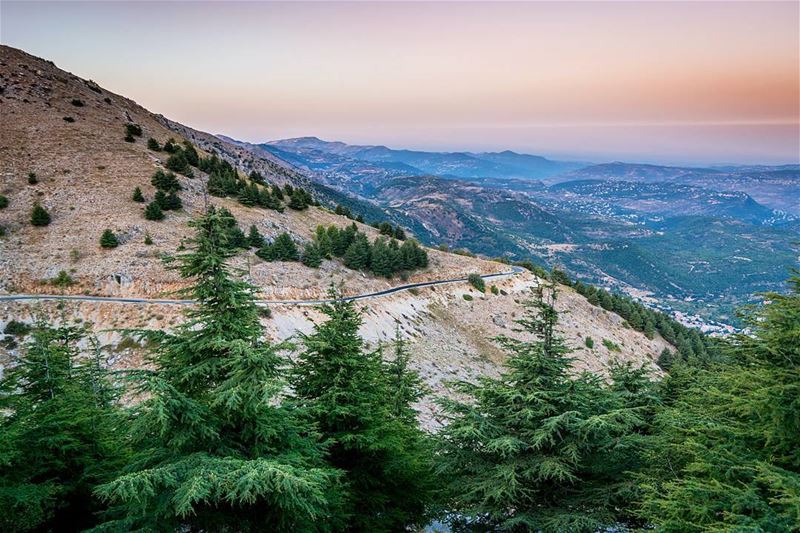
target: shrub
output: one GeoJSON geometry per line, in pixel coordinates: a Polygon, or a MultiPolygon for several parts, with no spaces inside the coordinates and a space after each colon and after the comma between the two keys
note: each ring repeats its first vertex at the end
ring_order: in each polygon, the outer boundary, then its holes
{"type": "Polygon", "coordinates": [[[500,293],[500,291],[496,285],[492,285],[490,289],[491,293],[494,295],[499,295],[500,293]]]}
{"type": "Polygon", "coordinates": [[[135,138],[129,134],[124,137],[125,142],[133,143],[135,142],[135,138]]]}
{"type": "Polygon", "coordinates": [[[33,207],[31,213],[31,224],[34,226],[45,226],[49,225],[51,221],[51,217],[47,210],[37,203],[33,207]]]}
{"type": "Polygon", "coordinates": [[[129,123],[125,125],[126,131],[126,135],[139,137],[142,136],[142,128],[138,125],[134,123],[129,123]]]}
{"type": "Polygon", "coordinates": [[[27,180],[28,184],[34,185],[38,183],[38,181],[37,176],[35,172],[29,172],[27,180]]]}
{"type": "Polygon", "coordinates": [[[145,234],[144,243],[146,245],[152,245],[153,243],[152,237],[151,237],[149,233],[147,233],[145,234]]]}
{"type": "Polygon", "coordinates": [[[165,165],[168,169],[182,174],[191,177],[193,173],[186,157],[182,151],[175,152],[166,161],[165,165]]]}
{"type": "Polygon", "coordinates": [[[73,117],[69,116],[65,116],[64,118],[63,116],[63,120],[68,123],[72,123],[76,121],[75,120],[73,117]]]}
{"type": "Polygon", "coordinates": [[[82,107],[85,105],[83,101],[79,99],[72,99],[71,102],[72,105],[76,107],[82,107]]]}
{"type": "Polygon", "coordinates": [[[101,236],[100,241],[100,246],[103,248],[116,248],[119,244],[118,240],[115,234],[109,229],[105,229],[101,236]]]}
{"type": "Polygon", "coordinates": [[[618,345],[614,342],[608,339],[603,339],[602,344],[609,350],[615,352],[620,352],[621,350],[620,346],[618,345]]]}
{"type": "Polygon", "coordinates": [[[158,142],[153,138],[152,137],[148,139],[147,144],[148,149],[149,149],[156,152],[160,152],[162,149],[158,142]]]}
{"type": "Polygon", "coordinates": [[[141,190],[140,187],[136,186],[132,196],[133,201],[140,203],[144,203],[145,199],[141,190]]]}
{"type": "Polygon", "coordinates": [[[20,321],[15,320],[11,320],[4,328],[4,334],[13,336],[20,337],[27,335],[31,330],[31,326],[27,324],[20,321]]]}
{"type": "Polygon", "coordinates": [[[158,221],[163,220],[165,216],[161,208],[158,203],[154,201],[148,204],[145,210],[144,216],[148,220],[158,221]]]}
{"type": "Polygon", "coordinates": [[[321,265],[322,261],[322,256],[318,247],[314,243],[310,243],[305,246],[302,256],[301,260],[304,265],[313,268],[317,268],[321,265]]]}
{"type": "Polygon", "coordinates": [[[588,336],[585,339],[585,346],[589,349],[593,349],[594,345],[594,342],[592,338],[588,336]]]}
{"type": "Polygon", "coordinates": [[[4,237],[6,235],[7,231],[6,227],[2,225],[0,225],[0,237],[4,237]]]}
{"type": "Polygon", "coordinates": [[[482,293],[485,292],[485,283],[483,279],[480,275],[476,273],[471,273],[473,274],[469,274],[468,279],[469,284],[482,293]]]}
{"type": "Polygon", "coordinates": [[[67,287],[72,285],[75,283],[71,276],[65,271],[61,270],[56,277],[51,279],[50,282],[53,285],[59,287],[67,287]]]}
{"type": "Polygon", "coordinates": [[[176,144],[174,139],[170,138],[165,143],[163,147],[163,150],[168,153],[172,154],[177,152],[180,148],[176,144]]]}
{"type": "Polygon", "coordinates": [[[3,195],[0,194],[0,209],[4,209],[9,206],[9,201],[7,197],[3,195]]]}
{"type": "Polygon", "coordinates": [[[471,301],[473,300],[473,296],[469,294],[463,294],[463,299],[467,301],[471,301]]]}

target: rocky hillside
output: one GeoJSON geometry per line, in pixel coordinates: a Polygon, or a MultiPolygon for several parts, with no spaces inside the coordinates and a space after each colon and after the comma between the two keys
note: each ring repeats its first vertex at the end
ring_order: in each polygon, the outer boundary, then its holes
{"type": "MultiPolygon", "coordinates": [[[[245,232],[253,224],[268,240],[285,231],[300,243],[310,240],[317,224],[345,226],[352,221],[321,206],[281,212],[242,205],[233,199],[207,195],[208,174],[194,168],[194,177],[180,176],[182,209],[167,212],[162,222],[144,219],[145,204],[132,201],[133,190],[139,186],[148,202],[156,195],[150,177],[165,165],[168,154],[147,148],[147,139],[152,138],[162,145],[171,138],[192,143],[204,157],[213,153],[233,164],[243,176],[255,170],[272,183],[308,187],[323,202],[335,200],[321,184],[272,154],[261,154],[154,114],[122,96],[111,93],[95,83],[58,69],[54,64],[8,47],[0,47],[0,194],[8,198],[8,206],[0,210],[0,294],[37,293],[65,293],[81,295],[156,297],[167,295],[184,283],[163,265],[162,256],[174,252],[191,233],[186,223],[210,204],[229,209],[245,232]],[[50,225],[31,225],[31,208],[38,203],[51,214],[50,225]],[[118,248],[100,248],[100,235],[109,228],[120,238],[118,248]],[[143,131],[130,142],[125,140],[127,124],[139,125],[143,131]],[[59,287],[52,283],[63,270],[75,283],[59,287]]],[[[504,358],[490,338],[500,333],[512,333],[513,321],[523,313],[522,303],[539,280],[527,272],[492,281],[498,291],[479,293],[465,282],[407,291],[363,302],[366,320],[362,334],[374,345],[393,336],[397,324],[410,340],[415,364],[436,392],[446,392],[446,380],[497,373],[504,358]]],[[[331,282],[343,282],[348,294],[372,292],[407,283],[507,271],[509,267],[497,262],[429,249],[430,265],[402,280],[381,278],[345,268],[339,260],[325,260],[319,268],[309,268],[298,262],[264,261],[250,251],[243,251],[233,260],[268,300],[311,299],[322,296],[331,282]]],[[[83,301],[64,304],[0,302],[0,331],[12,320],[31,322],[39,314],[54,320],[78,320],[90,323],[110,352],[112,365],[122,368],[138,365],[142,347],[107,329],[140,326],[167,328],[181,320],[184,306],[83,301]]],[[[576,350],[578,367],[602,370],[611,357],[651,364],[667,344],[658,337],[652,340],[629,328],[620,317],[589,304],[584,298],[565,286],[558,304],[565,313],[562,328],[576,350]],[[594,339],[594,348],[587,348],[586,337],[594,339]]],[[[309,328],[321,316],[310,306],[272,305],[272,317],[263,319],[266,329],[278,339],[309,328]]],[[[0,346],[0,365],[9,363],[19,352],[8,336],[0,346]]],[[[431,406],[421,406],[429,422],[436,418],[431,406]]],[[[376,229],[359,223],[359,229],[374,237],[376,229]]]]}

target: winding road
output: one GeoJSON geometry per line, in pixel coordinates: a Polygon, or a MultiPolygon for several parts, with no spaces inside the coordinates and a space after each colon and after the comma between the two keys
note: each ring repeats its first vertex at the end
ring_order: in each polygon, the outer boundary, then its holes
{"type": "MultiPolygon", "coordinates": [[[[151,299],[147,298],[77,295],[51,295],[29,294],[0,294],[0,301],[28,301],[57,300],[143,304],[190,305],[195,302],[192,300],[166,299],[151,299]]],[[[463,282],[468,281],[467,277],[448,279],[414,283],[402,285],[379,291],[346,297],[344,301],[354,301],[371,299],[385,296],[412,289],[463,282]]],[[[310,306],[333,302],[333,299],[318,299],[316,300],[257,300],[257,304],[266,305],[310,306]]],[[[484,280],[504,277],[521,273],[525,271],[523,267],[512,266],[510,271],[481,275],[484,280]]]]}

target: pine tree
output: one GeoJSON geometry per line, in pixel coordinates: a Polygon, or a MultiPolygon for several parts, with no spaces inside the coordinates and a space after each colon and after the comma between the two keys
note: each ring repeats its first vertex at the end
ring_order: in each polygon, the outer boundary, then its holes
{"type": "Polygon", "coordinates": [[[199,155],[194,146],[190,142],[185,140],[183,143],[183,154],[189,165],[197,167],[199,163],[199,155]]]}
{"type": "Polygon", "coordinates": [[[303,190],[298,188],[299,189],[294,189],[290,196],[290,200],[288,204],[288,207],[295,210],[302,210],[307,208],[309,204],[303,190]]]}
{"type": "MultiPolygon", "coordinates": [[[[70,326],[51,327],[40,322],[15,365],[6,368],[0,384],[0,507],[0,530],[11,532],[22,531],[75,531],[87,529],[96,524],[97,513],[103,509],[101,502],[92,495],[93,488],[106,480],[126,462],[126,446],[122,430],[125,426],[124,419],[117,407],[115,392],[97,349],[85,354],[80,354],[79,345],[84,339],[84,331],[70,326]]],[[[88,345],[97,347],[91,339],[88,345]]]]}
{"type": "Polygon", "coordinates": [[[320,531],[335,526],[334,504],[339,490],[336,472],[325,466],[315,431],[296,407],[287,407],[277,400],[283,387],[280,377],[285,344],[273,345],[264,340],[254,299],[255,287],[234,278],[226,264],[234,253],[228,239],[228,223],[219,212],[211,212],[191,224],[198,234],[189,244],[189,251],[178,256],[176,267],[182,276],[195,282],[186,293],[198,303],[187,315],[188,320],[170,332],[149,332],[155,346],[147,361],[152,369],[135,373],[141,399],[132,431],[132,444],[137,453],[127,472],[99,489],[99,494],[112,503],[116,520],[107,527],[118,529],[209,531],[320,531]]]}
{"type": "Polygon", "coordinates": [[[332,256],[332,242],[329,234],[323,225],[318,225],[315,231],[314,241],[318,248],[322,257],[330,260],[332,256]]]}
{"type": "Polygon", "coordinates": [[[188,177],[192,177],[193,173],[184,151],[177,147],[177,151],[170,155],[165,164],[166,168],[170,170],[184,175],[188,177]]]}
{"type": "Polygon", "coordinates": [[[139,203],[144,203],[145,199],[141,190],[140,187],[137,186],[134,190],[132,197],[132,200],[139,203]]]}
{"type": "Polygon", "coordinates": [[[283,261],[295,261],[299,260],[299,252],[294,241],[288,233],[284,232],[277,236],[272,244],[273,256],[274,260],[283,261]]]}
{"type": "Polygon", "coordinates": [[[305,245],[301,259],[301,262],[306,266],[313,268],[317,268],[321,265],[322,261],[322,256],[318,247],[313,243],[309,243],[305,245]]]}
{"type": "Polygon", "coordinates": [[[800,439],[800,421],[798,405],[800,386],[800,276],[790,279],[790,294],[765,294],[767,303],[751,311],[744,319],[751,333],[737,336],[722,348],[723,360],[692,361],[673,366],[662,384],[664,405],[655,418],[653,441],[648,453],[649,467],[639,477],[643,494],[640,515],[644,522],[661,531],[796,531],[798,526],[798,504],[800,500],[800,456],[797,452],[800,439]]]}
{"type": "Polygon", "coordinates": [[[164,220],[165,216],[161,208],[157,202],[153,201],[146,206],[145,210],[144,215],[147,220],[158,221],[164,220]]]}
{"type": "Polygon", "coordinates": [[[166,192],[172,192],[181,190],[182,188],[176,176],[173,172],[165,172],[159,168],[154,174],[151,179],[151,184],[159,190],[166,192]]]}
{"type": "Polygon", "coordinates": [[[254,248],[261,248],[264,244],[264,237],[260,233],[255,225],[251,225],[248,234],[247,239],[249,247],[254,248]]]}
{"type": "Polygon", "coordinates": [[[101,236],[100,241],[100,246],[103,248],[116,248],[119,244],[118,240],[116,236],[111,229],[105,229],[101,236]]]}
{"type": "MultiPolygon", "coordinates": [[[[320,308],[329,320],[315,326],[313,333],[300,335],[304,351],[300,354],[292,371],[291,380],[299,405],[309,410],[328,444],[328,459],[331,465],[346,471],[347,491],[345,495],[349,517],[347,531],[359,532],[363,531],[378,532],[403,531],[413,525],[424,525],[426,518],[426,505],[430,499],[432,483],[430,468],[430,456],[425,437],[418,428],[416,419],[409,419],[406,404],[398,406],[389,385],[380,351],[366,352],[358,331],[362,318],[352,302],[342,300],[338,291],[331,290],[330,295],[334,302],[320,308]]],[[[410,383],[402,371],[398,380],[410,383]]],[[[417,394],[407,390],[407,398],[417,394]]]]}
{"type": "Polygon", "coordinates": [[[492,530],[560,532],[595,532],[616,524],[619,518],[616,497],[618,488],[608,480],[617,467],[603,459],[631,429],[642,422],[633,409],[624,408],[599,377],[588,373],[573,375],[568,348],[556,331],[558,315],[554,307],[557,287],[553,284],[545,290],[540,286],[519,323],[523,331],[536,336],[536,341],[522,341],[503,336],[496,339],[509,355],[506,362],[507,372],[497,379],[483,378],[477,384],[461,383],[458,388],[470,401],[444,400],[442,405],[450,421],[440,434],[439,472],[447,486],[454,525],[492,530]]]}
{"type": "Polygon", "coordinates": [[[396,255],[390,247],[386,239],[382,237],[377,237],[370,250],[370,268],[375,275],[386,277],[391,277],[395,271],[397,263],[397,259],[396,255]]]}
{"type": "Polygon", "coordinates": [[[44,208],[37,202],[34,205],[31,212],[31,218],[30,218],[32,226],[45,226],[49,225],[51,221],[51,217],[47,210],[44,208]]]}
{"type": "Polygon", "coordinates": [[[351,245],[347,249],[344,255],[344,263],[346,267],[355,270],[365,270],[369,268],[371,259],[371,248],[369,243],[365,234],[358,233],[351,245]]]}
{"type": "Polygon", "coordinates": [[[151,137],[150,137],[147,142],[147,146],[151,151],[160,152],[162,149],[157,140],[151,137]]]}
{"type": "Polygon", "coordinates": [[[180,148],[175,142],[174,138],[169,138],[165,143],[163,147],[163,150],[169,154],[173,154],[177,152],[180,148]]]}

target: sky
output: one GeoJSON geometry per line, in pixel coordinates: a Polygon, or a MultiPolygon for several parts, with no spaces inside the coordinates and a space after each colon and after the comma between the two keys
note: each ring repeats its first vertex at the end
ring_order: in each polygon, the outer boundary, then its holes
{"type": "Polygon", "coordinates": [[[60,67],[137,101],[148,109],[198,129],[253,142],[308,135],[360,144],[382,144],[397,148],[456,151],[512,150],[574,160],[599,161],[619,160],[685,164],[800,163],[800,2],[442,2],[351,2],[15,2],[2,0],[0,4],[0,42],[54,61],[60,67]]]}

